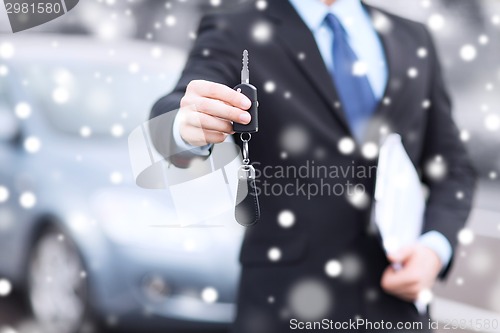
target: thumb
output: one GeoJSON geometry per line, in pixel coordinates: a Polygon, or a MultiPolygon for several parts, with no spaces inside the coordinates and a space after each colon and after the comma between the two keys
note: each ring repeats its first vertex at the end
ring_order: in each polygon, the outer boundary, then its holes
{"type": "Polygon", "coordinates": [[[392,263],[404,263],[410,258],[414,251],[414,247],[406,247],[404,248],[397,251],[398,252],[390,253],[388,256],[389,261],[392,263]]]}

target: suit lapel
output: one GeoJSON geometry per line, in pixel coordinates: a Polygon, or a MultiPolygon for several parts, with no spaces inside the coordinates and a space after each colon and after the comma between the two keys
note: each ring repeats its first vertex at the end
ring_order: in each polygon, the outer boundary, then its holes
{"type": "Polygon", "coordinates": [[[269,2],[268,14],[275,19],[276,29],[276,34],[279,42],[284,48],[310,84],[314,85],[321,96],[347,133],[351,133],[344,111],[338,102],[340,100],[334,86],[333,81],[320,53],[312,33],[287,0],[275,0],[269,2]]]}

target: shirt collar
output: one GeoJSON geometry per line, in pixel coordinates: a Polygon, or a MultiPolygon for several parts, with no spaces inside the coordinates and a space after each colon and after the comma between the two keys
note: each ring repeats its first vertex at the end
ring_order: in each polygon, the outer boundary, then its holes
{"type": "Polygon", "coordinates": [[[347,34],[350,35],[354,33],[356,24],[354,23],[361,17],[366,16],[364,9],[360,0],[337,0],[330,6],[325,5],[321,0],[289,0],[311,31],[317,31],[324,22],[325,17],[330,13],[334,14],[340,19],[347,34]]]}

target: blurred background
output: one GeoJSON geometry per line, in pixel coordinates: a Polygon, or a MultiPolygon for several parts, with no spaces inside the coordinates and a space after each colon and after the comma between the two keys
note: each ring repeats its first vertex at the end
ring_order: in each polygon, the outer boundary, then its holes
{"type": "MultiPolygon", "coordinates": [[[[153,102],[171,89],[182,69],[186,54],[196,37],[197,23],[205,12],[236,5],[238,1],[222,0],[82,0],[75,9],[60,18],[24,32],[12,34],[4,7],[0,7],[0,333],[30,332],[73,333],[78,326],[85,332],[124,331],[224,331],[233,318],[235,293],[239,270],[237,260],[242,231],[229,225],[180,229],[167,191],[147,191],[136,188],[130,168],[127,143],[128,134],[146,120],[153,102]]],[[[409,18],[426,23],[436,40],[454,104],[455,118],[480,176],[479,187],[473,212],[466,228],[458,235],[460,246],[455,255],[455,264],[448,279],[436,286],[431,309],[434,319],[445,323],[457,318],[453,331],[472,331],[475,319],[496,321],[500,328],[500,185],[500,0],[369,0],[372,4],[409,18]]],[[[266,1],[258,0],[255,5],[265,11],[266,1]]]]}

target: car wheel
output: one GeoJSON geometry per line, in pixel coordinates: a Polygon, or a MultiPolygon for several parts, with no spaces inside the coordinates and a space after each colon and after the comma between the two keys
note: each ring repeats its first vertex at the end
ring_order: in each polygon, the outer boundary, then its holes
{"type": "Polygon", "coordinates": [[[31,252],[28,264],[28,296],[32,311],[38,323],[44,331],[54,333],[71,333],[82,332],[84,327],[88,325],[87,318],[89,313],[88,298],[88,284],[84,265],[74,242],[55,227],[51,227],[44,230],[37,239],[31,252]]]}

